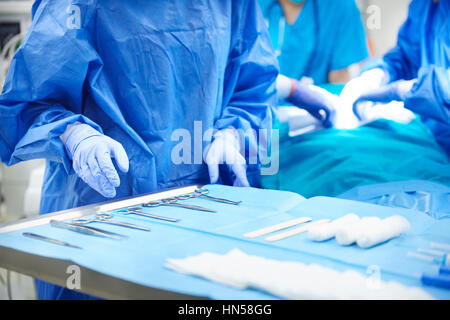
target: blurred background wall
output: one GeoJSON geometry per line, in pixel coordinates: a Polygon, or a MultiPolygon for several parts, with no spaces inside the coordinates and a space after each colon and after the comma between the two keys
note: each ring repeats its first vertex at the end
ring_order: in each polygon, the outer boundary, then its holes
{"type": "Polygon", "coordinates": [[[411,0],[356,0],[364,21],[367,36],[372,45],[372,53],[376,56],[382,56],[387,51],[394,46],[397,40],[397,32],[402,23],[404,22],[407,16],[407,9],[411,0]],[[376,20],[377,9],[379,9],[379,20],[380,24],[376,26],[376,20]]]}

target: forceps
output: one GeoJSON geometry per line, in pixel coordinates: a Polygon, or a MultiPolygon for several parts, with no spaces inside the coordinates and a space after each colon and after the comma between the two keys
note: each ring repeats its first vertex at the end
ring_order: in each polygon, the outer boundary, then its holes
{"type": "Polygon", "coordinates": [[[150,214],[142,212],[140,207],[131,207],[123,209],[122,209],[112,212],[115,213],[126,215],[131,214],[139,215],[155,219],[172,222],[176,222],[180,220],[178,219],[172,218],[150,214]]]}
{"type": "Polygon", "coordinates": [[[148,207],[169,206],[174,206],[192,210],[200,211],[209,212],[215,213],[217,211],[199,206],[193,205],[180,204],[175,201],[180,200],[176,197],[171,197],[173,198],[169,198],[163,199],[159,201],[153,201],[146,203],[142,204],[143,207],[148,207]]]}
{"type": "Polygon", "coordinates": [[[195,190],[195,194],[197,194],[197,197],[202,197],[206,199],[210,200],[227,204],[237,205],[241,203],[243,201],[234,201],[222,198],[213,197],[209,195],[208,196],[209,190],[205,188],[199,188],[195,190]]]}
{"type": "Polygon", "coordinates": [[[96,218],[81,218],[72,220],[72,223],[83,224],[87,224],[96,222],[109,224],[134,229],[146,231],[150,231],[151,229],[143,227],[128,223],[115,221],[111,220],[113,216],[111,213],[107,213],[101,212],[103,213],[97,213],[95,217],[96,218]]]}
{"type": "Polygon", "coordinates": [[[81,247],[59,240],[36,234],[27,232],[23,232],[22,235],[30,238],[44,241],[56,244],[63,246],[80,249],[82,249],[81,247]]]}
{"type": "Polygon", "coordinates": [[[205,198],[205,199],[223,203],[227,204],[236,205],[240,204],[243,201],[234,201],[222,198],[215,197],[208,195],[209,191],[208,189],[204,188],[199,188],[194,191],[194,192],[174,197],[179,200],[186,200],[194,198],[205,198]]]}
{"type": "Polygon", "coordinates": [[[97,236],[102,237],[119,240],[123,238],[126,238],[127,236],[108,231],[92,227],[85,226],[78,224],[72,223],[68,223],[63,221],[51,220],[50,223],[51,226],[68,230],[87,235],[97,236]]]}

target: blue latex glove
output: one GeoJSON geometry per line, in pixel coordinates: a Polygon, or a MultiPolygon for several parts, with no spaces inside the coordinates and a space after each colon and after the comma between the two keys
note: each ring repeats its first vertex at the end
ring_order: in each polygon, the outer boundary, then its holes
{"type": "Polygon", "coordinates": [[[122,145],[116,141],[102,134],[86,124],[79,124],[69,127],[61,138],[65,146],[66,152],[73,161],[73,167],[77,175],[86,183],[105,197],[110,198],[115,197],[116,193],[115,188],[120,185],[120,180],[117,172],[112,162],[111,158],[115,158],[118,168],[123,172],[127,172],[129,168],[129,162],[128,157],[122,145]]]}
{"type": "Polygon", "coordinates": [[[229,168],[235,176],[233,185],[239,187],[248,187],[249,183],[246,174],[246,163],[245,159],[240,152],[240,145],[237,133],[229,129],[219,130],[214,136],[214,139],[206,152],[205,163],[207,164],[211,183],[217,183],[219,176],[219,164],[227,164],[229,168]]]}
{"type": "Polygon", "coordinates": [[[361,115],[361,111],[359,108],[360,103],[367,102],[384,103],[388,103],[392,101],[405,101],[405,96],[411,89],[416,80],[399,80],[386,85],[385,85],[362,94],[357,98],[353,104],[353,112],[360,121],[362,119],[361,115]]]}
{"type": "Polygon", "coordinates": [[[311,85],[305,85],[298,81],[297,80],[292,91],[292,93],[285,99],[290,103],[309,112],[313,116],[322,122],[323,126],[327,128],[332,126],[332,120],[335,113],[335,108],[332,100],[328,97],[329,93],[325,90],[315,86],[311,85]]]}

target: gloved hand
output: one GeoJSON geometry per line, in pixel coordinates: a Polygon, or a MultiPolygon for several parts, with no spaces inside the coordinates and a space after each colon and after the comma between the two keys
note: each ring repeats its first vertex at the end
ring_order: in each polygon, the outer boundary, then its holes
{"type": "Polygon", "coordinates": [[[73,161],[73,167],[77,175],[86,183],[105,197],[111,198],[115,196],[117,191],[114,189],[120,185],[120,180],[117,172],[112,162],[111,158],[115,158],[118,168],[123,172],[127,172],[129,168],[129,161],[126,153],[122,145],[116,141],[102,134],[88,125],[84,124],[76,124],[74,125],[69,125],[65,132],[61,137],[68,155],[73,161]]]}
{"type": "Polygon", "coordinates": [[[322,122],[323,126],[327,128],[331,127],[336,108],[331,93],[323,89],[313,85],[306,85],[296,80],[290,95],[285,99],[290,103],[309,112],[313,116],[322,122]]]}
{"type": "Polygon", "coordinates": [[[401,80],[390,83],[390,84],[379,87],[362,94],[357,98],[353,104],[353,112],[360,121],[362,117],[359,107],[362,102],[388,103],[392,101],[404,101],[406,93],[410,91],[412,87],[417,80],[415,79],[413,80],[401,80]]]}
{"type": "Polygon", "coordinates": [[[375,68],[364,72],[359,76],[353,79],[346,84],[339,96],[339,110],[337,118],[335,122],[335,126],[342,129],[349,129],[357,127],[360,123],[361,119],[358,119],[353,112],[353,106],[356,99],[364,93],[374,89],[378,88],[388,82],[389,78],[389,74],[382,68],[375,68]]]}
{"type": "Polygon", "coordinates": [[[340,95],[340,100],[352,105],[357,98],[364,93],[377,88],[385,84],[389,81],[389,76],[387,72],[383,69],[379,68],[375,68],[364,72],[359,76],[353,79],[346,84],[342,91],[340,95]]]}
{"type": "Polygon", "coordinates": [[[237,134],[238,133],[231,129],[223,129],[214,134],[214,139],[208,148],[209,148],[206,152],[205,161],[208,167],[209,174],[211,183],[217,183],[219,176],[219,164],[227,164],[235,176],[234,186],[243,187],[248,187],[249,185],[246,174],[246,163],[245,158],[241,155],[239,139],[237,134]]]}

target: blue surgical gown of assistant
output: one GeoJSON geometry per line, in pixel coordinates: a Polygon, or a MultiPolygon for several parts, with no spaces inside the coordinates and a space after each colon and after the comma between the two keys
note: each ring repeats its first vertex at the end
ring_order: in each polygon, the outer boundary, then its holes
{"type": "MultiPolygon", "coordinates": [[[[8,165],[27,160],[39,158],[47,159],[40,208],[41,214],[80,206],[107,200],[81,180],[75,173],[60,138],[68,124],[78,121],[90,125],[123,145],[131,162],[128,173],[118,172],[121,180],[116,199],[185,185],[209,182],[208,171],[196,146],[208,129],[223,129],[231,126],[237,129],[248,130],[270,129],[272,125],[273,106],[276,102],[275,81],[278,74],[278,67],[263,18],[256,0],[246,1],[149,1],[37,0],[32,9],[32,23],[26,36],[12,61],[0,99],[0,149],[1,161],[8,165]],[[191,148],[184,162],[175,164],[171,154],[177,144],[184,143],[174,132],[189,134],[191,148]]],[[[38,282],[38,298],[84,298],[89,297],[52,285],[38,282]]]]}
{"type": "Polygon", "coordinates": [[[403,79],[408,80],[418,78],[417,82],[409,93],[405,95],[405,107],[420,115],[424,123],[431,129],[437,141],[446,151],[450,157],[450,18],[450,0],[441,0],[437,2],[421,0],[413,0],[410,5],[407,19],[399,30],[397,45],[387,53],[379,63],[370,67],[382,67],[388,71],[391,81],[403,79]]]}
{"type": "Polygon", "coordinates": [[[329,72],[344,69],[367,58],[368,54],[366,37],[360,14],[354,0],[306,0],[294,24],[290,25],[286,22],[281,6],[277,0],[259,0],[260,5],[268,27],[273,46],[277,54],[280,68],[280,73],[288,77],[300,80],[307,78],[317,85],[329,83],[329,72]]]}

